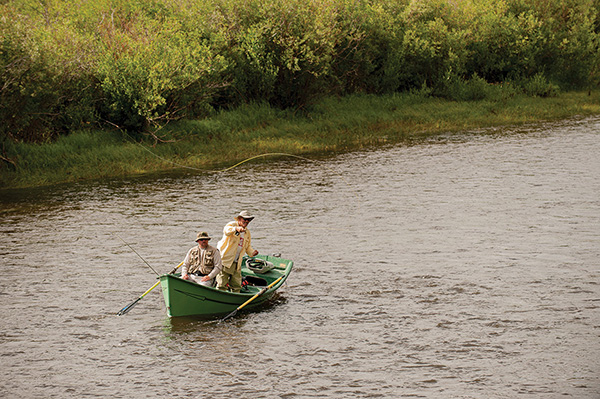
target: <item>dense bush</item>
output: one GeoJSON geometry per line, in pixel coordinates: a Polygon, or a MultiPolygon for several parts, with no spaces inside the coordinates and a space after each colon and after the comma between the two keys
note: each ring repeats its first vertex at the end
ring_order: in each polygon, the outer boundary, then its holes
{"type": "Polygon", "coordinates": [[[0,134],[7,135],[15,140],[36,141],[49,139],[59,133],[66,132],[94,119],[94,97],[92,80],[93,74],[90,68],[90,56],[85,38],[76,34],[62,22],[56,23],[53,29],[48,29],[47,24],[54,24],[52,15],[46,15],[45,22],[32,17],[26,18],[5,5],[0,22],[0,134]]]}
{"type": "Polygon", "coordinates": [[[378,94],[420,90],[455,100],[499,99],[521,92],[531,95],[552,96],[561,88],[585,87],[600,82],[600,0],[502,0],[370,0],[208,0],[204,2],[193,0],[7,0],[0,7],[0,140],[43,141],[88,124],[111,124],[137,132],[152,132],[172,119],[201,117],[219,108],[264,101],[282,108],[303,108],[324,95],[360,93],[378,94]]]}
{"type": "Polygon", "coordinates": [[[101,114],[113,123],[128,129],[148,128],[150,124],[156,124],[191,113],[192,116],[207,106],[207,100],[222,83],[222,73],[227,63],[224,57],[215,52],[211,35],[200,25],[191,25],[188,20],[173,11],[166,13],[146,4],[133,11],[121,9],[114,13],[121,17],[117,20],[111,16],[111,21],[104,20],[98,29],[100,53],[96,61],[95,74],[102,95],[101,114]]]}

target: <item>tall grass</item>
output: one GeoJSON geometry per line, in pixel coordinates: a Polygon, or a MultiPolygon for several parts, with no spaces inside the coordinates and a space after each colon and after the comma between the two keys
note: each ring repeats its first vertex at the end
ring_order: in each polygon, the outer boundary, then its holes
{"type": "Polygon", "coordinates": [[[391,143],[426,135],[492,126],[558,119],[578,115],[600,114],[600,92],[570,92],[551,97],[530,97],[523,94],[484,99],[479,101],[455,101],[431,97],[426,90],[378,96],[363,94],[344,97],[327,97],[301,113],[278,109],[265,104],[249,104],[230,111],[224,111],[204,120],[184,120],[166,125],[163,135],[168,141],[160,143],[151,140],[141,141],[122,130],[81,130],[48,144],[9,143],[5,150],[13,158],[18,160],[18,168],[5,164],[0,169],[0,187],[26,187],[151,172],[175,168],[217,169],[256,155],[274,152],[304,155],[353,149],[384,143],[391,143]]]}

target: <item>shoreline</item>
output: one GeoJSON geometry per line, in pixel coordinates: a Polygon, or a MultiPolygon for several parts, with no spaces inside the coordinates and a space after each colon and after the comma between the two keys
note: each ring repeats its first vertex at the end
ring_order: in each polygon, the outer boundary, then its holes
{"type": "Polygon", "coordinates": [[[85,129],[60,138],[56,142],[44,144],[9,143],[5,151],[16,167],[5,161],[0,169],[0,190],[29,188],[107,178],[117,178],[184,168],[199,170],[224,169],[252,157],[267,153],[284,153],[302,157],[330,152],[350,151],[372,146],[394,144],[408,139],[428,137],[440,134],[502,126],[515,126],[531,123],[600,115],[600,90],[590,91],[568,91],[551,98],[529,97],[521,95],[503,99],[459,102],[413,94],[398,94],[386,96],[356,95],[340,98],[332,97],[322,100],[301,115],[289,110],[278,110],[263,104],[251,104],[201,120],[184,120],[168,125],[160,131],[162,142],[146,139],[142,144],[130,134],[119,131],[85,129]]]}

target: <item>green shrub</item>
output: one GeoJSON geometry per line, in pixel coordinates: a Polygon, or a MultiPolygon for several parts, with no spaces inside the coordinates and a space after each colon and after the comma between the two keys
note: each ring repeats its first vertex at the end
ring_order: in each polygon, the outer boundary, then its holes
{"type": "Polygon", "coordinates": [[[99,59],[95,73],[105,99],[102,110],[106,119],[129,130],[142,131],[154,124],[158,124],[187,115],[187,111],[197,111],[210,102],[215,89],[220,83],[219,74],[225,67],[226,61],[212,49],[209,36],[202,28],[185,25],[177,15],[162,15],[158,20],[148,17],[149,10],[135,14],[120,14],[128,16],[117,23],[111,23],[99,29],[102,37],[102,55],[99,59]]]}
{"type": "Polygon", "coordinates": [[[446,84],[439,89],[435,94],[445,98],[457,101],[476,101],[480,100],[503,101],[519,93],[520,89],[517,85],[506,82],[490,84],[484,79],[475,74],[469,79],[464,79],[453,75],[449,75],[446,80],[446,84]]]}
{"type": "Polygon", "coordinates": [[[97,122],[126,128],[139,138],[146,132],[158,130],[168,122],[184,118],[198,118],[244,104],[265,102],[280,108],[303,109],[327,95],[360,93],[375,94],[410,92],[426,86],[433,94],[464,101],[512,96],[515,88],[503,82],[521,82],[526,94],[552,96],[559,86],[565,88],[587,87],[600,82],[600,5],[588,0],[508,0],[499,2],[491,0],[375,0],[367,2],[360,0],[213,0],[74,0],[6,0],[0,3],[0,134],[16,141],[46,141],[97,122]]]}
{"type": "Polygon", "coordinates": [[[85,36],[75,35],[66,27],[57,23],[49,32],[39,22],[28,18],[16,10],[4,5],[3,15],[0,19],[0,104],[0,134],[7,136],[16,141],[46,141],[72,129],[81,127],[94,119],[95,115],[89,89],[90,85],[89,74],[90,57],[85,36]]]}
{"type": "Polygon", "coordinates": [[[554,84],[550,83],[543,73],[538,73],[531,78],[522,83],[523,90],[526,94],[530,96],[541,97],[555,97],[559,94],[560,90],[558,86],[554,84]]]}
{"type": "Polygon", "coordinates": [[[330,89],[333,78],[332,69],[339,48],[354,40],[355,33],[341,29],[340,22],[344,17],[336,2],[295,0],[265,2],[257,0],[252,0],[241,4],[235,3],[236,11],[226,19],[228,23],[224,28],[232,33],[229,46],[229,54],[233,60],[230,71],[232,78],[231,96],[235,96],[244,101],[266,101],[279,107],[301,107],[330,89]],[[248,18],[248,14],[253,14],[255,18],[248,18]]]}

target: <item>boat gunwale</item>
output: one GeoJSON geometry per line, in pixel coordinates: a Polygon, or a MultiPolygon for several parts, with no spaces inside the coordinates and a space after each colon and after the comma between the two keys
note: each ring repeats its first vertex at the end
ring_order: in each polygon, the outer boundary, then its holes
{"type": "MultiPolygon", "coordinates": [[[[198,284],[192,281],[182,279],[180,274],[164,274],[159,276],[165,297],[165,304],[167,304],[167,298],[164,289],[164,285],[171,286],[170,280],[189,288],[189,291],[178,288],[169,288],[181,295],[185,295],[193,297],[197,295],[201,297],[203,292],[207,295],[200,300],[215,304],[220,304],[231,308],[232,310],[247,301],[247,300],[260,293],[260,297],[247,307],[249,308],[257,306],[271,299],[275,293],[286,281],[293,268],[293,261],[282,258],[264,255],[257,255],[264,259],[279,260],[281,266],[285,265],[285,267],[275,267],[274,269],[264,274],[258,274],[246,268],[242,268],[242,275],[262,278],[265,282],[265,286],[252,286],[252,290],[248,292],[241,292],[237,293],[218,289],[215,287],[209,287],[198,284]],[[261,291],[274,281],[281,277],[284,277],[274,285],[263,292],[261,291]]],[[[172,310],[168,308],[169,317],[180,317],[171,315],[172,310]]],[[[206,313],[199,313],[196,315],[203,315],[206,313]]]]}

